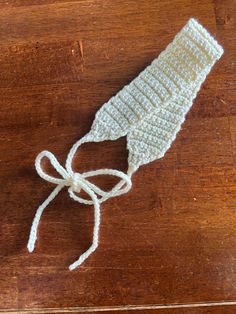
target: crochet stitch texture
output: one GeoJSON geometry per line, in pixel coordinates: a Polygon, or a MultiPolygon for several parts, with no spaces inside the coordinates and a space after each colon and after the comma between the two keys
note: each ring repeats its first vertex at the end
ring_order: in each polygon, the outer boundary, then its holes
{"type": "Polygon", "coordinates": [[[44,209],[63,187],[68,186],[69,196],[80,203],[94,206],[95,211],[94,220],[93,241],[91,247],[80,256],[78,260],[69,267],[71,270],[79,266],[98,246],[98,242],[100,219],[100,204],[108,199],[128,192],[132,185],[131,176],[140,166],[162,157],[171,145],[175,138],[201,86],[212,67],[223,53],[223,49],[204,27],[192,18],[188,22],[159,56],[129,84],[127,85],[100,108],[96,115],[90,131],[74,145],[68,155],[65,169],[61,166],[54,155],[47,151],[43,151],[37,156],[35,164],[38,174],[44,179],[57,185],[51,194],[37,210],[32,226],[28,246],[28,251],[33,252],[37,236],[38,224],[44,209]],[[79,146],[86,142],[98,142],[106,140],[115,140],[123,136],[127,136],[127,146],[129,153],[127,174],[113,169],[101,169],[80,174],[73,171],[72,166],[73,158],[79,146]],[[104,191],[94,184],[90,182],[88,178],[106,174],[120,178],[120,182],[109,191],[104,191]],[[44,156],[48,158],[62,178],[58,179],[45,173],[41,166],[41,161],[44,156]],[[90,199],[86,199],[79,196],[81,188],[89,195],[90,199]]]}
{"type": "Polygon", "coordinates": [[[136,168],[153,160],[163,157],[170,146],[185,119],[186,114],[190,108],[195,97],[207,75],[210,71],[213,65],[221,56],[223,52],[222,48],[215,40],[195,19],[190,19],[186,26],[176,35],[174,39],[158,57],[128,85],[123,88],[120,92],[109,100],[97,113],[92,127],[91,132],[97,140],[111,139],[113,140],[125,135],[127,135],[127,145],[129,152],[129,164],[136,168]]]}

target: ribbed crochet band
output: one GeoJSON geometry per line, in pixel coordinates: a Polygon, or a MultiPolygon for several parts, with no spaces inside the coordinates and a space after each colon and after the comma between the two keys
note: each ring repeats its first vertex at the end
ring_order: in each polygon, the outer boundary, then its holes
{"type": "Polygon", "coordinates": [[[88,250],[80,256],[78,260],[69,267],[71,270],[81,265],[98,246],[100,219],[100,204],[109,198],[121,195],[128,192],[132,186],[131,179],[132,174],[142,165],[162,157],[171,145],[175,138],[203,82],[214,64],[223,54],[223,49],[211,35],[194,19],[190,19],[180,32],[176,35],[174,39],[158,57],[130,83],[103,105],[96,115],[90,132],[74,144],[68,155],[65,168],[61,166],[54,155],[47,151],[40,153],[36,159],[36,170],[42,178],[56,185],[56,187],[49,196],[37,210],[31,229],[28,248],[31,253],[34,249],[37,236],[38,225],[43,211],[46,207],[65,186],[67,186],[70,197],[81,204],[94,205],[94,227],[92,244],[88,250]],[[98,142],[106,140],[114,140],[123,136],[127,136],[127,146],[129,153],[128,162],[129,166],[126,174],[120,171],[112,169],[101,169],[80,174],[73,171],[72,162],[75,154],[80,145],[86,142],[98,142]],[[98,175],[110,175],[118,177],[120,181],[111,191],[105,191],[89,181],[89,178],[98,175]],[[47,157],[62,178],[53,177],[44,172],[41,166],[41,159],[47,157]],[[85,191],[91,199],[85,199],[79,196],[81,190],[85,191]]]}
{"type": "Polygon", "coordinates": [[[174,39],[158,57],[128,85],[126,86],[107,102],[101,108],[97,113],[90,133],[96,141],[111,140],[127,135],[127,147],[129,151],[129,163],[132,167],[137,168],[141,165],[149,162],[163,156],[168,149],[175,138],[195,97],[207,75],[214,64],[220,57],[223,53],[223,49],[209,33],[194,19],[190,19],[186,26],[176,35],[174,39]]]}

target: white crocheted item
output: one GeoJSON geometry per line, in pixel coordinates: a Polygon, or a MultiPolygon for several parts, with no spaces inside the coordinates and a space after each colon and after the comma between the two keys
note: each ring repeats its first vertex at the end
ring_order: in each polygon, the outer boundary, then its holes
{"type": "Polygon", "coordinates": [[[90,131],[74,145],[68,155],[65,169],[60,165],[54,155],[47,151],[41,152],[36,159],[36,170],[42,178],[57,185],[51,194],[37,210],[32,226],[28,246],[28,251],[33,252],[37,236],[37,230],[40,218],[44,209],[63,187],[68,186],[69,195],[77,202],[89,205],[94,205],[95,211],[95,219],[92,245],[78,260],[69,267],[70,271],[77,267],[97,248],[100,222],[100,203],[112,197],[127,193],[132,186],[131,179],[132,174],[142,165],[162,157],[171,145],[182,125],[196,95],[215,62],[223,55],[223,49],[211,35],[194,19],[190,19],[180,32],[176,35],[174,39],[158,57],[128,85],[127,85],[106,103],[101,108],[96,115],[90,131]],[[95,142],[118,139],[123,136],[127,136],[127,146],[129,153],[127,174],[113,169],[101,169],[80,174],[73,171],[72,166],[72,160],[79,146],[86,142],[95,142]],[[121,178],[120,182],[109,191],[104,191],[87,179],[91,177],[105,174],[111,175],[121,178]],[[41,166],[42,157],[47,157],[63,179],[60,179],[50,176],[44,172],[41,166]],[[89,200],[83,198],[78,195],[82,188],[89,196],[89,200]]]}

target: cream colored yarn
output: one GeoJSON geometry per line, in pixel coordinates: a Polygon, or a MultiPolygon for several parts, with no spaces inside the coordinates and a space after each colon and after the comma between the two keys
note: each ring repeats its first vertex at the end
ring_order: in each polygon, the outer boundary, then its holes
{"type": "Polygon", "coordinates": [[[28,246],[28,251],[33,252],[37,236],[37,228],[44,209],[66,185],[69,193],[74,200],[87,205],[94,205],[95,213],[94,221],[93,242],[89,249],[74,263],[68,268],[71,270],[77,267],[96,249],[98,245],[100,218],[100,204],[108,199],[128,192],[132,185],[131,176],[140,166],[162,157],[171,145],[175,138],[204,80],[214,64],[223,54],[223,49],[209,33],[193,17],[175,37],[172,43],[143,71],[128,85],[126,86],[106,103],[101,108],[97,113],[90,132],[77,142],[72,148],[68,155],[65,169],[60,165],[54,155],[47,151],[40,153],[36,159],[36,170],[42,178],[57,185],[55,189],[37,210],[32,226],[28,246]],[[127,174],[113,169],[103,169],[87,172],[82,174],[74,172],[72,168],[72,160],[79,146],[86,142],[97,142],[107,140],[114,140],[123,136],[127,136],[127,146],[129,153],[127,174]],[[104,174],[119,177],[120,181],[111,191],[104,191],[90,182],[88,178],[104,174]],[[48,158],[53,166],[63,178],[59,179],[45,173],[41,166],[41,161],[44,156],[48,158]],[[91,199],[80,198],[78,194],[83,189],[91,199]]]}

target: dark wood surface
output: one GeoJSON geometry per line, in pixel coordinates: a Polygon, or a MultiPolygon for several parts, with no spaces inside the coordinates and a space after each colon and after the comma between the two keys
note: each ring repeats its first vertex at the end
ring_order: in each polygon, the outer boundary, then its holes
{"type": "MultiPolygon", "coordinates": [[[[223,303],[236,300],[236,124],[236,98],[235,75],[236,31],[235,27],[236,7],[234,0],[115,0],[86,0],[82,1],[52,0],[0,0],[0,172],[1,191],[0,196],[0,312],[30,313],[76,313],[110,309],[111,313],[146,313],[201,314],[236,313],[236,306],[223,303]],[[206,80],[182,129],[173,145],[164,158],[141,168],[133,179],[133,189],[127,194],[102,204],[102,218],[99,249],[77,270],[70,273],[67,268],[90,244],[92,236],[93,218],[93,209],[74,202],[69,198],[67,191],[63,190],[46,210],[41,222],[36,251],[32,254],[27,253],[26,246],[31,223],[37,207],[48,195],[54,187],[37,176],[34,167],[34,159],[40,151],[46,149],[54,152],[62,164],[72,144],[89,130],[95,114],[102,104],[133,78],[161,52],[191,16],[198,18],[224,47],[225,53],[206,80]],[[172,304],[189,304],[189,308],[171,309],[172,304]],[[218,302],[218,306],[200,307],[199,303],[218,302]]],[[[81,171],[103,167],[112,167],[123,170],[127,167],[127,155],[125,138],[114,142],[86,145],[82,147],[76,159],[76,168],[81,171]]],[[[114,184],[107,178],[102,178],[103,185],[114,184]]]]}

